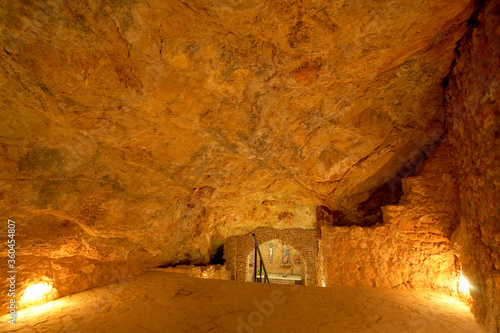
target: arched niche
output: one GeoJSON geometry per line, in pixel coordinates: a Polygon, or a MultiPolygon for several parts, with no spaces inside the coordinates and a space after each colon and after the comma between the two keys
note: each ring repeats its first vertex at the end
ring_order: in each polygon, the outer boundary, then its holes
{"type": "MultiPolygon", "coordinates": [[[[259,245],[265,267],[270,278],[270,283],[289,284],[304,284],[306,276],[306,260],[302,256],[300,252],[291,245],[279,239],[271,239],[259,245]]],[[[259,261],[259,257],[257,257],[257,263],[254,262],[254,248],[248,254],[246,258],[246,272],[245,281],[249,282],[253,282],[254,266],[257,265],[257,273],[260,268],[259,261]]],[[[264,271],[261,276],[264,277],[264,271]]],[[[261,275],[257,274],[258,278],[261,275]]]]}
{"type": "MultiPolygon", "coordinates": [[[[231,272],[232,278],[238,281],[248,281],[247,274],[253,274],[253,268],[248,265],[249,256],[253,255],[255,244],[253,237],[254,233],[256,237],[264,256],[269,255],[269,250],[266,249],[264,244],[278,240],[285,244],[289,245],[299,253],[300,262],[304,264],[305,276],[304,285],[316,285],[316,265],[317,243],[319,236],[317,230],[296,228],[292,229],[276,229],[268,227],[259,227],[246,234],[229,237],[226,241],[224,248],[224,257],[228,268],[231,272]]],[[[278,251],[276,248],[275,257],[276,259],[278,251]]]]}

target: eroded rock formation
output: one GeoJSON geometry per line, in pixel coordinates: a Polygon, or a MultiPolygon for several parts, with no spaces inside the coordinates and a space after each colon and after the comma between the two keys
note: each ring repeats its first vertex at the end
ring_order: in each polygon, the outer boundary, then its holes
{"type": "Polygon", "coordinates": [[[451,233],[456,229],[456,213],[454,203],[456,193],[451,160],[450,147],[446,144],[442,144],[416,175],[403,180],[403,188],[404,194],[398,204],[383,207],[384,223],[366,228],[355,226],[333,227],[329,225],[322,227],[320,253],[320,281],[328,286],[335,285],[342,285],[404,289],[409,288],[445,290],[449,292],[456,291],[459,265],[453,252],[450,248],[451,233]]]}
{"type": "Polygon", "coordinates": [[[381,215],[377,205],[391,204],[380,199],[380,189],[408,174],[444,134],[443,82],[456,58],[455,44],[470,28],[469,19],[481,4],[477,1],[448,0],[326,1],[195,1],[10,1],[0,3],[0,103],[2,107],[0,205],[1,215],[17,222],[19,288],[43,276],[52,280],[62,296],[158,265],[209,262],[211,243],[264,226],[315,229],[318,205],[342,216],[342,223],[363,225],[367,219],[375,224],[381,215]]]}
{"type": "Polygon", "coordinates": [[[474,27],[460,42],[457,52],[457,61],[450,75],[446,91],[446,104],[448,124],[448,140],[452,148],[454,176],[457,184],[456,204],[459,226],[452,239],[453,244],[462,264],[463,271],[474,287],[472,291],[473,309],[480,321],[486,324],[491,331],[498,331],[500,327],[500,181],[499,173],[500,167],[500,7],[499,1],[488,1],[480,12],[471,19],[471,23],[474,27]]]}

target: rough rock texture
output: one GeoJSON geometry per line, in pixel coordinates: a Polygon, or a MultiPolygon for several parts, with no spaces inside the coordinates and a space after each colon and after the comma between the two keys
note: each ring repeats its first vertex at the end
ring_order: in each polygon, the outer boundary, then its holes
{"type": "Polygon", "coordinates": [[[451,291],[456,291],[457,274],[455,262],[456,257],[450,249],[450,237],[455,226],[455,212],[452,202],[454,187],[448,146],[443,144],[424,165],[417,175],[403,180],[403,196],[398,205],[383,207],[384,215],[384,224],[363,228],[358,226],[346,227],[336,227],[326,226],[322,227],[320,250],[320,261],[318,265],[323,267],[319,274],[319,283],[326,286],[337,285],[363,286],[393,288],[437,289],[451,291]]]}
{"type": "MultiPolygon", "coordinates": [[[[358,210],[358,203],[369,202],[370,194],[397,174],[414,149],[424,149],[437,139],[444,118],[442,83],[455,57],[455,43],[467,29],[466,22],[479,5],[477,1],[449,0],[324,1],[318,0],[257,1],[253,0],[175,1],[104,1],[13,0],[0,2],[0,106],[2,114],[0,125],[0,216],[17,222],[18,288],[43,277],[53,280],[61,295],[159,265],[179,262],[208,263],[211,243],[265,224],[277,228],[314,228],[318,204],[343,213],[347,221],[359,224],[370,209],[358,210]]],[[[6,227],[2,222],[0,232],[4,236],[6,227]]]]}
{"type": "Polygon", "coordinates": [[[158,271],[169,272],[173,273],[186,275],[191,277],[208,279],[231,280],[231,272],[223,265],[208,265],[204,266],[182,265],[178,265],[180,266],[161,268],[155,268],[154,270],[158,271]]]}
{"type": "Polygon", "coordinates": [[[448,123],[448,140],[452,148],[453,168],[458,187],[456,206],[460,225],[452,239],[455,250],[458,254],[465,275],[472,285],[473,310],[478,318],[492,331],[500,331],[500,149],[500,3],[496,1],[487,1],[485,7],[470,21],[474,29],[461,40],[457,52],[458,59],[450,75],[446,93],[446,104],[448,123]]]}

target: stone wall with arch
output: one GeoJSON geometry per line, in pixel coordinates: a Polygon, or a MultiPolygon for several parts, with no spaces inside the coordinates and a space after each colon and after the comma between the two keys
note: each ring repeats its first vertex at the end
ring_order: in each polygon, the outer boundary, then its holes
{"type": "MultiPolygon", "coordinates": [[[[305,278],[306,274],[306,262],[301,253],[291,245],[279,239],[273,239],[260,244],[260,249],[267,273],[272,273],[282,275],[288,275],[290,274],[299,275],[305,278]],[[288,247],[288,265],[283,265],[283,252],[285,245],[288,247]],[[275,245],[272,250],[273,254],[273,259],[271,263],[269,244],[275,245]]],[[[252,282],[254,270],[252,269],[254,264],[254,250],[253,248],[247,256],[247,263],[246,265],[247,269],[245,281],[252,282]]],[[[257,270],[259,270],[259,266],[257,264],[257,270]]]]}
{"type": "MultiPolygon", "coordinates": [[[[288,244],[298,252],[305,266],[305,285],[316,285],[316,264],[318,249],[319,232],[315,230],[303,229],[285,229],[281,230],[268,227],[260,227],[245,235],[235,236],[228,238],[224,247],[224,257],[226,261],[226,266],[231,272],[232,279],[239,281],[246,281],[247,269],[250,269],[248,265],[248,256],[254,249],[254,243],[252,235],[254,232],[260,245],[272,240],[279,240],[283,243],[288,244]]],[[[277,257],[280,261],[282,257],[277,257]]]]}

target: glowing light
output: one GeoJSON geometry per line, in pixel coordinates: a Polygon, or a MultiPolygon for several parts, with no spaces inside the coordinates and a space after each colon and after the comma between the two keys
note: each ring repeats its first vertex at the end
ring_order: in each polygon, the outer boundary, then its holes
{"type": "Polygon", "coordinates": [[[21,303],[38,303],[46,301],[48,296],[52,294],[53,289],[52,285],[46,282],[42,282],[31,285],[27,288],[23,294],[21,298],[21,303]]]}
{"type": "Polygon", "coordinates": [[[463,274],[464,273],[460,272],[460,276],[458,284],[458,292],[464,294],[468,296],[470,292],[470,285],[469,283],[463,275],[463,274]]]}
{"type": "MultiPolygon", "coordinates": [[[[61,309],[69,306],[72,304],[68,299],[64,298],[60,298],[53,301],[47,303],[41,304],[20,310],[17,311],[17,322],[26,322],[42,315],[46,314],[50,311],[55,308],[61,309]]],[[[52,289],[54,292],[55,288],[52,289]]]]}

